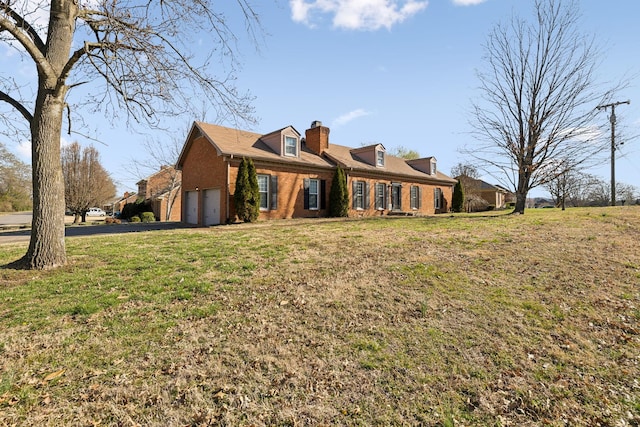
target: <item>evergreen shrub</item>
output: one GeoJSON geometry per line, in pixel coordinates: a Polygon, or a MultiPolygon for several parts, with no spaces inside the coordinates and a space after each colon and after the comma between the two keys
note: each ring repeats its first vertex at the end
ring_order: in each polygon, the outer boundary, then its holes
{"type": "Polygon", "coordinates": [[[348,196],[346,176],[343,170],[338,166],[334,174],[330,190],[329,211],[329,217],[347,217],[348,215],[349,201],[348,196]]]}
{"type": "Polygon", "coordinates": [[[141,222],[146,223],[155,222],[155,216],[153,212],[142,212],[140,216],[141,222]]]}

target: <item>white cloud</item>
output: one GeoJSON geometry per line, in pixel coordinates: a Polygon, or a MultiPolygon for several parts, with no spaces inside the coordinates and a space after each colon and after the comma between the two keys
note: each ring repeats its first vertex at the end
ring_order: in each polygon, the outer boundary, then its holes
{"type": "Polygon", "coordinates": [[[485,2],[487,0],[452,0],[455,6],[468,6],[477,5],[485,2]]]}
{"type": "Polygon", "coordinates": [[[363,109],[356,109],[340,116],[334,120],[332,126],[340,126],[352,121],[358,118],[370,115],[371,113],[366,111],[363,109]]]}
{"type": "Polygon", "coordinates": [[[319,20],[320,15],[327,14],[333,15],[333,27],[352,30],[377,30],[383,27],[389,29],[394,25],[400,23],[425,9],[429,2],[424,0],[303,0],[289,0],[292,13],[292,19],[296,22],[303,23],[311,27],[315,27],[315,22],[319,20]]]}

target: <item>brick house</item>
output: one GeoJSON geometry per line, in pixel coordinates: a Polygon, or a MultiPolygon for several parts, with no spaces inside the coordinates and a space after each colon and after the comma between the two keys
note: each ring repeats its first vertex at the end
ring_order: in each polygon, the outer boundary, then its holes
{"type": "Polygon", "coordinates": [[[490,184],[482,180],[473,178],[465,175],[461,175],[455,178],[461,181],[467,198],[467,211],[481,211],[486,210],[489,205],[495,209],[505,209],[509,196],[511,193],[503,187],[490,184]],[[482,203],[474,203],[469,201],[470,196],[475,196],[482,203]]]}
{"type": "Polygon", "coordinates": [[[111,210],[113,214],[117,215],[121,213],[125,205],[129,203],[135,203],[138,197],[136,193],[125,192],[123,196],[113,203],[111,210]]]}
{"type": "Polygon", "coordinates": [[[305,138],[293,127],[289,126],[265,135],[199,122],[193,124],[177,163],[177,169],[182,170],[182,222],[206,226],[235,221],[233,196],[239,163],[243,157],[252,159],[256,168],[261,195],[259,220],[327,216],[331,182],[338,164],[346,173],[350,204],[349,216],[376,216],[393,214],[423,215],[447,212],[450,206],[453,187],[456,181],[438,171],[434,157],[413,160],[407,160],[387,154],[381,143],[355,149],[329,143],[329,129],[316,120],[305,133],[305,138]]]}
{"type": "Polygon", "coordinates": [[[160,170],[156,172],[148,177],[137,182],[138,188],[138,197],[143,199],[150,204],[155,216],[158,221],[180,221],[182,208],[181,204],[182,196],[181,192],[182,172],[176,169],[172,166],[161,166],[160,170]]]}

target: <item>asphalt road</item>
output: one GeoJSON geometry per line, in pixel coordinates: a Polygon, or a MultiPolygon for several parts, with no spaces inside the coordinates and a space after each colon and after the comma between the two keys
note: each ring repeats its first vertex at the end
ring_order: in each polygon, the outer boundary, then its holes
{"type": "MultiPolygon", "coordinates": [[[[193,227],[182,223],[174,222],[155,222],[153,223],[138,223],[104,224],[68,225],[65,230],[66,237],[88,236],[137,232],[160,230],[166,230],[193,227]]],[[[23,242],[28,242],[30,238],[30,228],[23,228],[31,226],[31,212],[27,213],[22,213],[6,215],[0,215],[0,244],[23,242]],[[1,227],[11,227],[3,231],[1,227]]],[[[73,222],[73,217],[66,216],[65,220],[71,219],[67,222],[73,222]]]]}
{"type": "Polygon", "coordinates": [[[26,225],[30,225],[32,220],[32,212],[19,212],[17,213],[13,213],[0,215],[0,226],[19,225],[25,224],[26,225]]]}

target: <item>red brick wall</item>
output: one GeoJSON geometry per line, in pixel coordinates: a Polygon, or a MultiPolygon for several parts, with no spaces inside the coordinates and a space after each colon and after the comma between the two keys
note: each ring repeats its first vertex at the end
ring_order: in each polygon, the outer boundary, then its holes
{"type": "MultiPolygon", "coordinates": [[[[198,189],[198,206],[202,208],[202,190],[211,189],[221,189],[220,209],[221,215],[221,223],[226,223],[226,216],[228,195],[226,185],[226,165],[222,157],[218,156],[214,147],[203,137],[197,137],[193,141],[191,146],[183,161],[182,170],[182,200],[185,200],[185,192],[198,189]]],[[[186,215],[184,211],[184,204],[181,203],[182,221],[186,221],[186,215]]],[[[200,211],[198,223],[202,224],[202,215],[200,211]]]]}
{"type": "MultiPolygon", "coordinates": [[[[328,215],[329,196],[334,170],[311,169],[293,165],[274,165],[253,160],[258,174],[274,175],[278,176],[277,209],[260,211],[259,220],[312,217],[324,217],[328,215]],[[326,180],[325,204],[327,209],[312,210],[304,209],[304,182],[305,178],[326,180]]],[[[185,191],[200,190],[198,196],[202,198],[202,190],[211,189],[219,189],[221,198],[220,203],[221,223],[236,221],[233,203],[233,195],[240,159],[235,158],[226,163],[222,156],[218,156],[213,146],[203,136],[194,140],[189,151],[184,159],[182,170],[182,195],[184,200],[185,191]]],[[[390,184],[396,180],[365,178],[349,175],[347,185],[349,196],[349,216],[365,216],[384,215],[390,212],[385,208],[382,212],[375,209],[374,183],[390,184]],[[353,179],[366,181],[370,183],[369,210],[352,210],[352,183],[353,179]]],[[[452,186],[419,184],[403,181],[402,196],[402,212],[412,212],[410,205],[410,185],[418,185],[422,190],[421,208],[414,213],[429,214],[447,212],[451,205],[452,186]],[[443,207],[437,213],[434,208],[434,191],[436,187],[441,188],[444,200],[443,207]]],[[[198,200],[200,213],[198,223],[202,224],[202,200],[198,200]]],[[[187,220],[183,211],[182,220],[187,220]]]]}
{"type": "MultiPolygon", "coordinates": [[[[276,175],[278,178],[278,201],[276,210],[261,210],[258,220],[316,217],[326,217],[328,213],[329,192],[333,175],[333,170],[311,172],[295,167],[270,167],[262,165],[258,162],[254,162],[257,174],[276,175]],[[312,210],[304,209],[304,178],[326,180],[326,209],[312,210]]],[[[239,161],[234,161],[231,166],[229,175],[230,179],[231,199],[235,189],[235,185],[239,161]]],[[[234,220],[235,214],[232,208],[230,221],[234,220]]]]}
{"type": "Polygon", "coordinates": [[[387,197],[385,209],[381,211],[376,209],[375,204],[375,183],[383,183],[389,186],[393,183],[402,183],[401,198],[401,211],[404,212],[422,215],[427,215],[448,212],[451,205],[453,186],[439,184],[435,185],[404,181],[384,179],[376,179],[355,175],[348,175],[347,181],[347,185],[349,196],[349,216],[379,216],[389,214],[388,205],[391,196],[389,188],[387,191],[387,197]],[[363,181],[369,183],[369,209],[353,209],[353,181],[363,181]],[[417,186],[421,188],[422,196],[420,209],[411,209],[411,186],[417,186]],[[434,198],[435,188],[440,188],[443,196],[443,202],[439,210],[434,209],[434,198]]]}

